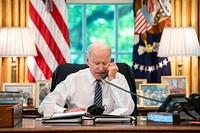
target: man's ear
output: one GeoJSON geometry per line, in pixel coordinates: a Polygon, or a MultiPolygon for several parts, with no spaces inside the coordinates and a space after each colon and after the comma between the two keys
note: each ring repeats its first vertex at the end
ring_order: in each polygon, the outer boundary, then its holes
{"type": "Polygon", "coordinates": [[[89,58],[90,57],[86,56],[86,63],[89,67],[89,58]]]}

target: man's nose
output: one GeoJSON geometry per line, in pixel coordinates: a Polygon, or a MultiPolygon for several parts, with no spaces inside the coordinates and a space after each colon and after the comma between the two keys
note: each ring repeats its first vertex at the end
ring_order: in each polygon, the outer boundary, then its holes
{"type": "Polygon", "coordinates": [[[99,67],[100,72],[101,71],[105,70],[105,68],[103,64],[100,64],[99,67]]]}

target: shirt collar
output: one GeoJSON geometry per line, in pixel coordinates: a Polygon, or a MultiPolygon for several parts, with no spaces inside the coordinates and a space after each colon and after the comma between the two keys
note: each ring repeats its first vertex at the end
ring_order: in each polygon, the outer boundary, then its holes
{"type": "Polygon", "coordinates": [[[88,76],[90,84],[93,85],[94,84],[96,80],[92,74],[89,68],[86,68],[89,70],[87,70],[88,72],[88,76]]]}
{"type": "MultiPolygon", "coordinates": [[[[91,72],[89,68],[87,68],[88,70],[87,69],[88,73],[89,81],[91,85],[95,84],[96,78],[95,79],[91,72]]],[[[103,82],[100,83],[103,84],[103,82]]]]}

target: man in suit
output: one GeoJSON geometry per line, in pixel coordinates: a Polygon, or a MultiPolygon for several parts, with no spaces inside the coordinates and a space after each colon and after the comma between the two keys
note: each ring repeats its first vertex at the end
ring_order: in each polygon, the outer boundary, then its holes
{"type": "Polygon", "coordinates": [[[72,74],[68,75],[66,79],[57,85],[53,92],[48,94],[40,105],[38,109],[39,113],[43,114],[44,105],[45,101],[54,101],[56,104],[53,112],[74,112],[87,110],[88,107],[95,104],[95,88],[97,82],[100,84],[101,96],[98,96],[102,99],[97,102],[100,102],[100,105],[105,107],[105,111],[103,113],[107,114],[119,109],[123,108],[124,110],[123,115],[130,115],[134,110],[134,103],[132,98],[130,94],[120,90],[108,84],[101,82],[102,74],[106,72],[108,76],[104,79],[112,83],[117,85],[130,91],[130,89],[125,77],[119,73],[117,65],[113,62],[111,62],[111,55],[112,51],[108,44],[104,42],[96,42],[88,46],[88,53],[86,57],[86,61],[89,68],[84,69],[72,74]],[[67,103],[67,108],[63,108],[67,103]]]}

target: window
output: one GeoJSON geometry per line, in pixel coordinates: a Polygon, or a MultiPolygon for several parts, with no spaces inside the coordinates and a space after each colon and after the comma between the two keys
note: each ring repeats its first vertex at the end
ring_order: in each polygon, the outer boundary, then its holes
{"type": "Polygon", "coordinates": [[[79,4],[77,3],[73,3],[68,1],[67,5],[68,11],[68,24],[70,36],[70,45],[71,59],[71,63],[85,63],[85,57],[87,53],[87,49],[90,44],[96,41],[105,41],[111,46],[112,50],[112,58],[114,58],[116,62],[126,62],[127,64],[132,65],[132,58],[133,44],[134,30],[133,11],[133,7],[131,2],[127,3],[127,0],[123,0],[120,4],[115,3],[113,4],[108,1],[105,3],[99,3],[95,2],[93,3],[89,3],[81,1],[83,3],[79,4]]]}

